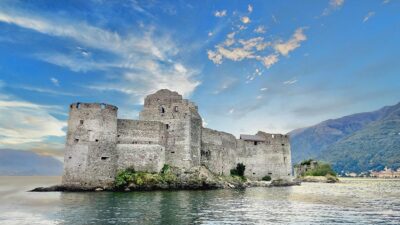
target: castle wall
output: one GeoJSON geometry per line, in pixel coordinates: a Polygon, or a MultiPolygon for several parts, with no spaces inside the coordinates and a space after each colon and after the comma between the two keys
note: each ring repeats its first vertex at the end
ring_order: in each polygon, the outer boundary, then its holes
{"type": "Polygon", "coordinates": [[[132,167],[137,171],[159,172],[165,163],[165,149],[167,137],[167,132],[164,124],[156,121],[150,121],[128,120],[118,119],[117,128],[118,128],[117,139],[117,147],[116,145],[118,156],[117,165],[117,169],[121,170],[132,167]]]}
{"type": "Polygon", "coordinates": [[[229,175],[231,169],[236,167],[236,141],[235,137],[231,134],[210,129],[206,128],[202,128],[201,153],[201,163],[215,173],[221,175],[229,175]]]}
{"type": "Polygon", "coordinates": [[[115,149],[116,145],[117,121],[117,107],[110,105],[103,104],[79,103],[70,104],[70,109],[66,142],[64,162],[64,173],[62,179],[63,185],[76,185],[84,187],[105,186],[111,185],[115,178],[117,154],[115,149]]]}
{"type": "Polygon", "coordinates": [[[178,93],[163,89],[153,94],[146,97],[143,110],[140,113],[140,120],[149,121],[159,121],[164,123],[168,132],[168,137],[166,149],[166,163],[170,165],[188,169],[194,166],[200,165],[201,118],[198,113],[195,105],[187,100],[183,99],[178,93]]]}
{"type": "Polygon", "coordinates": [[[132,167],[138,171],[159,172],[164,164],[188,169],[194,166],[205,165],[214,173],[222,175],[229,175],[231,169],[235,168],[238,163],[242,163],[246,166],[245,175],[250,178],[260,179],[269,174],[273,179],[280,178],[290,178],[292,169],[289,137],[285,135],[258,132],[255,140],[261,140],[256,143],[251,139],[251,135],[238,140],[231,134],[202,127],[202,120],[194,103],[182,98],[178,93],[163,89],[146,97],[143,109],[140,113],[140,120],[133,120],[117,119],[117,107],[105,104],[89,103],[75,103],[70,105],[70,110],[64,160],[64,172],[62,180],[64,185],[76,185],[82,187],[88,187],[109,186],[113,184],[117,171],[132,167]]]}
{"type": "Polygon", "coordinates": [[[257,146],[253,141],[237,140],[237,163],[243,163],[246,167],[245,176],[252,178],[259,179],[267,175],[271,176],[273,179],[282,178],[287,178],[291,176],[291,168],[290,145],[288,136],[279,134],[269,134],[262,132],[258,132],[257,135],[265,138],[266,142],[257,142],[257,146]]]}

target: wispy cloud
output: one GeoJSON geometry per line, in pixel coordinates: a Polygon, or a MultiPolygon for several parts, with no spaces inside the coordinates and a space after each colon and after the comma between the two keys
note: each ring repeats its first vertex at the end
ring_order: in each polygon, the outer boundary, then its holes
{"type": "Polygon", "coordinates": [[[288,80],[283,82],[284,85],[291,85],[297,83],[298,80],[295,78],[288,80]]]}
{"type": "Polygon", "coordinates": [[[253,6],[249,4],[248,7],[248,11],[250,14],[253,10],[253,6]]]}
{"type": "Polygon", "coordinates": [[[266,33],[266,28],[263,26],[261,25],[256,28],[254,30],[255,33],[263,34],[266,33]]]}
{"type": "Polygon", "coordinates": [[[329,6],[323,10],[322,16],[326,16],[330,14],[334,11],[340,9],[343,5],[345,1],[346,0],[330,0],[329,2],[329,6]]]}
{"type": "Polygon", "coordinates": [[[214,16],[217,17],[223,17],[227,15],[227,10],[222,10],[220,11],[215,11],[214,16]]]}
{"type": "Polygon", "coordinates": [[[59,80],[53,77],[51,77],[50,80],[55,86],[60,86],[59,80]]]}
{"type": "Polygon", "coordinates": [[[375,15],[375,12],[371,11],[369,12],[368,13],[365,17],[364,16],[363,23],[364,23],[368,21],[369,19],[375,15]]]}
{"type": "Polygon", "coordinates": [[[76,49],[80,52],[80,56],[57,52],[36,53],[34,56],[38,59],[60,66],[68,68],[73,71],[78,72],[93,71],[100,70],[110,74],[114,74],[113,79],[102,83],[101,82],[89,85],[92,88],[99,90],[113,90],[130,96],[130,101],[134,100],[136,102],[142,100],[144,96],[161,88],[168,88],[179,92],[187,96],[201,83],[194,78],[198,73],[198,71],[189,67],[174,59],[179,51],[173,40],[169,35],[160,33],[154,26],[147,26],[138,33],[129,33],[122,36],[119,33],[90,25],[83,21],[67,20],[50,19],[13,10],[7,10],[7,12],[0,10],[0,21],[36,31],[43,34],[57,37],[68,38],[80,44],[76,49]],[[89,48],[96,49],[110,53],[113,58],[105,60],[88,57],[92,54],[87,49],[89,48]]]}
{"type": "Polygon", "coordinates": [[[62,137],[66,135],[63,129],[66,125],[66,122],[57,119],[48,113],[54,108],[58,108],[53,106],[41,105],[21,100],[14,99],[8,95],[8,98],[0,98],[0,114],[2,115],[0,118],[0,147],[8,147],[17,146],[21,144],[45,141],[47,137],[51,136],[62,137]]]}

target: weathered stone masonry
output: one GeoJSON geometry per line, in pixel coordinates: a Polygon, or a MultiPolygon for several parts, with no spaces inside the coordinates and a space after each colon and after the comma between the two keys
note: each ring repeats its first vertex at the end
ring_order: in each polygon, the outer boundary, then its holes
{"type": "Polygon", "coordinates": [[[216,174],[229,175],[231,169],[235,167],[238,162],[246,165],[245,175],[250,178],[259,179],[266,175],[276,178],[291,178],[291,155],[288,135],[259,132],[255,135],[242,135],[238,140],[231,134],[202,127],[202,119],[195,104],[183,98],[176,92],[163,89],[146,97],[143,109],[138,120],[117,119],[118,108],[109,104],[86,103],[75,103],[70,105],[67,139],[65,148],[63,185],[90,187],[112,185],[117,171],[131,167],[138,171],[159,172],[165,163],[185,169],[195,166],[204,165],[216,174]]]}

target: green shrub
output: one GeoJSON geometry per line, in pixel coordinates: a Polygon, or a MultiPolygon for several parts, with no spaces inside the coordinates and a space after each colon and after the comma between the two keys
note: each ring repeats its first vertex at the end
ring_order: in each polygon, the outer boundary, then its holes
{"type": "Polygon", "coordinates": [[[165,174],[165,173],[169,172],[170,168],[171,167],[167,164],[164,164],[164,165],[160,172],[161,174],[165,174]]]}
{"type": "Polygon", "coordinates": [[[319,163],[315,168],[306,172],[305,172],[303,176],[325,176],[329,174],[330,175],[335,176],[337,175],[334,170],[333,170],[329,164],[325,163],[319,163]]]}
{"type": "Polygon", "coordinates": [[[118,172],[116,177],[115,180],[115,186],[118,188],[124,187],[125,186],[130,182],[134,180],[135,173],[133,168],[129,168],[125,170],[123,170],[118,172]]]}
{"type": "Polygon", "coordinates": [[[267,175],[263,177],[262,180],[265,181],[271,181],[271,176],[267,175]]]}
{"type": "Polygon", "coordinates": [[[236,167],[236,168],[230,170],[230,174],[233,176],[238,176],[243,177],[244,175],[245,169],[245,165],[242,163],[238,163],[236,167]]]}

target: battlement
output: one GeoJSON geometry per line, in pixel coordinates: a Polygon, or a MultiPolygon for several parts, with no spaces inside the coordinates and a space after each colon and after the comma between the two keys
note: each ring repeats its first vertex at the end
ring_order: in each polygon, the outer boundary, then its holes
{"type": "Polygon", "coordinates": [[[119,108],[113,105],[102,103],[86,103],[76,102],[78,103],[74,103],[70,104],[70,109],[105,109],[113,110],[117,111],[118,109],[119,108]]]}

